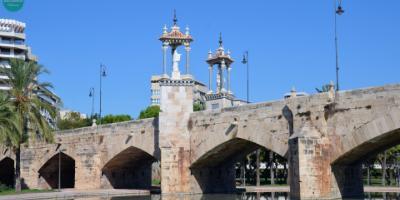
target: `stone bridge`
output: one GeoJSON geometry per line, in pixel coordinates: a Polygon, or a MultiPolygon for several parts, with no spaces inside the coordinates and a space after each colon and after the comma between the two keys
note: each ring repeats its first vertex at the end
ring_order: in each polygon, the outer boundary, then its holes
{"type": "MultiPolygon", "coordinates": [[[[128,122],[57,132],[56,141],[53,145],[34,141],[22,148],[22,175],[26,188],[56,188],[58,184],[58,162],[61,163],[61,186],[80,189],[97,188],[149,188],[151,184],[151,163],[157,160],[161,161],[161,189],[163,193],[220,193],[233,192],[235,188],[235,174],[234,163],[242,159],[247,154],[260,147],[268,149],[288,159],[289,164],[291,199],[361,198],[363,194],[361,162],[381,151],[400,143],[400,85],[390,85],[335,93],[334,91],[302,97],[294,97],[278,101],[253,104],[213,111],[192,112],[193,81],[169,80],[161,84],[161,112],[159,118],[128,122]]],[[[6,171],[13,168],[13,155],[10,149],[2,148],[0,158],[0,180],[11,179],[6,171]]]]}
{"type": "MultiPolygon", "coordinates": [[[[25,187],[46,189],[58,187],[58,179],[59,161],[61,164],[61,188],[68,188],[86,189],[99,188],[149,188],[151,185],[151,165],[153,161],[160,160],[160,150],[158,146],[158,123],[156,119],[147,119],[145,120],[135,121],[63,131],[56,132],[55,144],[47,144],[40,142],[32,142],[27,146],[23,146],[21,157],[21,175],[25,187]]],[[[0,159],[1,161],[5,156],[7,160],[14,158],[9,149],[3,150],[0,159]]]]}

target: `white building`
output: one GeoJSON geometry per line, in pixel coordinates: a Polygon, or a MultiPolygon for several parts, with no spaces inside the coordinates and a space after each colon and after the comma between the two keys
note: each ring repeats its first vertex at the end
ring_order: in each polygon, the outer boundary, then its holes
{"type": "MultiPolygon", "coordinates": [[[[30,47],[26,45],[25,40],[25,23],[10,19],[0,19],[0,67],[5,68],[10,68],[10,59],[20,59],[26,61],[30,61],[37,62],[37,57],[32,54],[30,47]]],[[[52,92],[44,88],[40,88],[40,94],[37,94],[42,101],[46,102],[55,107],[57,107],[60,101],[60,98],[52,92]],[[47,95],[41,95],[45,93],[47,95]]],[[[0,91],[6,91],[11,89],[11,88],[8,82],[8,78],[5,74],[0,74],[0,91]]],[[[43,112],[42,114],[54,125],[54,120],[50,118],[50,114],[43,112]]]]}

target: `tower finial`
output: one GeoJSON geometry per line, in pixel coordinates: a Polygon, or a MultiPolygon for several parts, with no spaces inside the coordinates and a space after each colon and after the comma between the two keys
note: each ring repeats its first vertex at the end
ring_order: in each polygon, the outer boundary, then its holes
{"type": "Polygon", "coordinates": [[[219,40],[219,46],[222,47],[222,42],[223,44],[222,37],[222,33],[220,31],[219,40]]]}
{"type": "Polygon", "coordinates": [[[177,20],[178,22],[176,15],[176,9],[174,9],[174,18],[173,19],[174,25],[177,25],[177,20]]]}

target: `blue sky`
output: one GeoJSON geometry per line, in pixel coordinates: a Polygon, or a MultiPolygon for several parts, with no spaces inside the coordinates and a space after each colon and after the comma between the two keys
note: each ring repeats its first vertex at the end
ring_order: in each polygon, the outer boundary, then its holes
{"type": "MultiPolygon", "coordinates": [[[[158,1],[152,0],[141,1],[119,0],[25,0],[24,8],[20,11],[12,13],[0,6],[0,18],[13,18],[26,23],[27,42],[38,57],[40,63],[44,65],[51,71],[51,75],[42,78],[54,84],[56,93],[62,98],[66,108],[88,113],[91,111],[91,101],[88,96],[90,87],[99,88],[99,64],[103,63],[107,66],[109,75],[103,82],[103,114],[129,114],[136,118],[138,113],[150,103],[150,78],[152,74],[159,74],[162,70],[162,53],[159,38],[164,24],[172,25],[173,8],[177,9],[178,23],[182,29],[188,25],[194,38],[191,55],[191,68],[195,77],[204,83],[208,81],[207,65],[205,61],[209,49],[215,50],[218,45],[218,33],[222,32],[225,48],[230,49],[236,62],[232,65],[232,87],[237,97],[245,99],[246,93],[245,67],[240,62],[243,51],[248,50],[250,59],[251,88],[250,95],[251,101],[256,102],[279,99],[294,86],[299,91],[314,93],[316,88],[335,79],[335,61],[333,33],[333,1],[311,0],[307,1],[289,0],[272,1],[268,0],[241,1],[223,0],[216,1],[210,0],[195,1],[179,0],[158,1]]],[[[400,0],[373,1],[356,0],[343,0],[345,14],[338,18],[341,75],[341,89],[349,89],[400,82],[400,0]]],[[[96,110],[98,110],[98,99],[96,99],[96,110]]]]}

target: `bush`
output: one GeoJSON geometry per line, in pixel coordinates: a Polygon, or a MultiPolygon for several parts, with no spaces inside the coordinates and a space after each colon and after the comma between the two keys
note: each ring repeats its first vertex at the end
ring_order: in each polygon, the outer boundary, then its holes
{"type": "Polygon", "coordinates": [[[152,118],[157,117],[159,116],[160,108],[159,106],[150,106],[148,107],[144,110],[141,111],[139,117],[139,119],[152,118]]]}
{"type": "Polygon", "coordinates": [[[11,190],[12,188],[4,184],[0,183],[0,192],[7,191],[7,190],[11,190]]]}
{"type": "Polygon", "coordinates": [[[130,117],[132,116],[123,114],[119,115],[113,115],[109,114],[111,115],[107,115],[103,117],[101,121],[103,123],[101,124],[106,124],[120,122],[129,121],[133,119],[130,117]]]}

